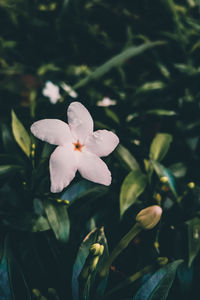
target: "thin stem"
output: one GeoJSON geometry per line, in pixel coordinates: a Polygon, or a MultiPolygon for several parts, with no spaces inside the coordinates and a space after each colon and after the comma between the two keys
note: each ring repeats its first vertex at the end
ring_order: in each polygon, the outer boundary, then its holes
{"type": "Polygon", "coordinates": [[[99,270],[98,274],[101,278],[105,277],[110,267],[113,262],[119,255],[129,244],[136,235],[141,231],[141,227],[136,223],[125,236],[121,239],[117,245],[108,257],[102,264],[99,270]]]}

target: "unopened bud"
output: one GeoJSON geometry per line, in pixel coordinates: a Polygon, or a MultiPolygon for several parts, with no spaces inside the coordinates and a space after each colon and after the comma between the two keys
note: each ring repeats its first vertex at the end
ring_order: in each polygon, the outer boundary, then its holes
{"type": "Polygon", "coordinates": [[[160,180],[163,184],[164,183],[168,182],[168,178],[165,176],[164,176],[160,178],[160,180]]]}
{"type": "Polygon", "coordinates": [[[91,252],[94,256],[99,255],[100,249],[101,249],[101,245],[98,243],[93,244],[90,248],[90,254],[91,252]]]}
{"type": "Polygon", "coordinates": [[[152,205],[154,206],[150,206],[142,210],[137,214],[136,219],[136,220],[141,227],[145,230],[149,230],[153,228],[157,225],[160,220],[162,213],[162,209],[161,207],[157,205],[152,205]]]}
{"type": "Polygon", "coordinates": [[[162,267],[166,265],[168,262],[168,258],[166,257],[158,257],[157,260],[158,265],[162,267]]]}
{"type": "Polygon", "coordinates": [[[100,249],[99,250],[99,256],[102,256],[104,251],[104,245],[101,245],[100,249]]]}
{"type": "Polygon", "coordinates": [[[193,182],[189,182],[188,185],[189,188],[194,189],[195,187],[195,183],[193,182]]]}
{"type": "Polygon", "coordinates": [[[94,272],[94,271],[96,268],[99,261],[99,256],[95,256],[91,264],[89,270],[91,271],[89,272],[94,272]]]}

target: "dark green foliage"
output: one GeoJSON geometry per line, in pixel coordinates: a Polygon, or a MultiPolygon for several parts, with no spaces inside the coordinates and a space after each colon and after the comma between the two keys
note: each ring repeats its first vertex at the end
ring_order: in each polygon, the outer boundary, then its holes
{"type": "Polygon", "coordinates": [[[104,257],[98,262],[97,269],[81,287],[80,299],[99,300],[131,275],[154,263],[158,256],[168,256],[169,264],[153,273],[147,274],[135,282],[123,294],[116,294],[117,299],[181,299],[186,300],[194,298],[195,292],[199,298],[200,230],[200,119],[200,64],[200,2],[196,0],[166,0],[160,1],[138,0],[134,1],[76,0],[0,0],[0,216],[0,258],[0,299],[5,300],[24,300],[28,299],[59,300],[78,298],[78,277],[88,256],[90,244],[98,242],[105,246],[104,256],[108,255],[107,242],[111,251],[123,235],[127,233],[134,224],[137,213],[146,206],[161,205],[163,212],[160,224],[150,231],[142,231],[117,258],[104,281],[99,280],[97,271],[104,257]],[[54,118],[66,121],[66,110],[71,101],[80,101],[90,111],[95,123],[95,130],[102,129],[113,130],[121,141],[114,153],[104,159],[112,174],[112,185],[107,187],[82,180],[78,174],[70,185],[60,194],[50,193],[49,158],[55,147],[37,140],[30,132],[31,123],[40,119],[54,118]],[[59,87],[61,98],[54,105],[43,93],[46,81],[51,81],[59,87]],[[72,89],[65,90],[62,83],[69,84],[78,95],[76,99],[72,89]],[[103,98],[110,98],[112,106],[103,106],[103,98]],[[103,225],[106,233],[100,231],[103,225]]]}

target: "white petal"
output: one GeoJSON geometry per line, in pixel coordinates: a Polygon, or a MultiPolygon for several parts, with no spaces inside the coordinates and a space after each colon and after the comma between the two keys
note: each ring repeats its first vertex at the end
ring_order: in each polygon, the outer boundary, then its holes
{"type": "Polygon", "coordinates": [[[83,152],[79,159],[78,166],[78,170],[83,178],[84,178],[93,182],[102,184],[107,185],[107,186],[111,184],[111,174],[106,164],[97,156],[91,153],[87,152],[83,152]]]}
{"type": "Polygon", "coordinates": [[[110,131],[106,130],[99,130],[97,131],[96,131],[92,134],[88,136],[85,142],[85,145],[88,151],[93,153],[100,157],[102,156],[106,156],[108,155],[115,149],[119,142],[119,137],[118,139],[117,135],[110,131]]]}
{"type": "Polygon", "coordinates": [[[31,128],[31,132],[38,138],[51,144],[58,145],[63,145],[68,142],[72,142],[72,138],[69,127],[66,123],[60,120],[56,119],[42,119],[44,120],[37,121],[32,124],[31,128]]]}
{"type": "Polygon", "coordinates": [[[69,107],[67,113],[69,126],[74,137],[74,138],[78,139],[81,143],[83,143],[86,137],[93,132],[93,120],[90,114],[86,108],[79,102],[72,102],[69,107]]]}
{"type": "Polygon", "coordinates": [[[51,192],[56,193],[60,192],[67,186],[68,186],[74,177],[77,170],[77,162],[76,158],[74,154],[73,145],[71,144],[67,144],[64,146],[60,146],[56,148],[56,149],[52,154],[50,158],[50,164],[49,166],[50,170],[51,188],[51,192]]]}

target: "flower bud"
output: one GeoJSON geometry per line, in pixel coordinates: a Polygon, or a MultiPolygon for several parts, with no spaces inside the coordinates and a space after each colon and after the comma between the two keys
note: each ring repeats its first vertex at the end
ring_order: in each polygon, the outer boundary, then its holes
{"type": "Polygon", "coordinates": [[[99,258],[99,256],[95,256],[92,261],[90,266],[89,270],[91,273],[94,272],[94,271],[96,268],[99,261],[100,256],[99,258]]]}
{"type": "Polygon", "coordinates": [[[137,214],[136,219],[137,223],[145,230],[149,230],[153,228],[157,225],[160,220],[162,213],[162,209],[161,207],[157,205],[152,205],[154,206],[150,206],[142,210],[137,214]]]}
{"type": "Polygon", "coordinates": [[[99,255],[99,251],[101,251],[101,245],[98,243],[93,243],[95,244],[91,245],[90,250],[90,254],[91,252],[94,256],[99,255]]]}
{"type": "Polygon", "coordinates": [[[158,257],[157,260],[158,265],[161,267],[165,266],[168,262],[168,258],[166,257],[158,257]]]}

